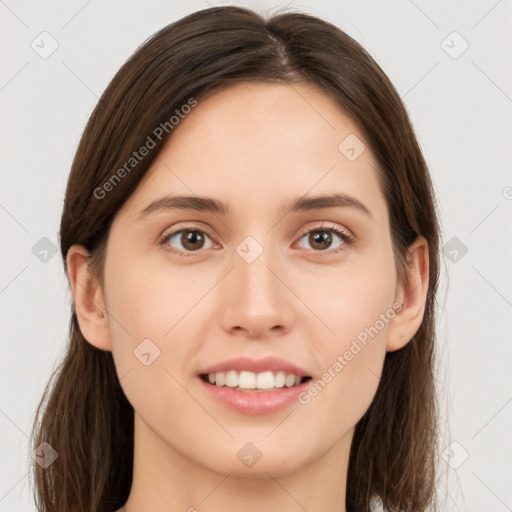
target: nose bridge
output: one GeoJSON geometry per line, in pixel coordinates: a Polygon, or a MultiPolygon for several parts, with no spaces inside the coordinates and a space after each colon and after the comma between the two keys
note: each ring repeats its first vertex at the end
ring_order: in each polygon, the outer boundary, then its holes
{"type": "Polygon", "coordinates": [[[269,269],[276,265],[276,259],[274,253],[267,240],[261,243],[257,241],[254,237],[249,236],[236,247],[236,255],[234,255],[234,267],[235,292],[239,299],[253,304],[251,306],[259,306],[260,310],[267,309],[277,304],[277,294],[279,293],[276,286],[275,277],[269,269]]]}
{"type": "Polygon", "coordinates": [[[286,289],[274,273],[280,274],[281,265],[267,239],[263,242],[259,242],[255,237],[248,236],[237,246],[233,255],[233,269],[230,273],[223,318],[225,330],[243,328],[255,335],[276,327],[287,328],[291,318],[289,299],[286,295],[286,289]]]}

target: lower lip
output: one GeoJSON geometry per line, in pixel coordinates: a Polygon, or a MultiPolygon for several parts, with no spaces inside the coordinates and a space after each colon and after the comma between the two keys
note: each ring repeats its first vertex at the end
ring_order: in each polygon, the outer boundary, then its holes
{"type": "Polygon", "coordinates": [[[295,401],[298,401],[298,395],[310,384],[311,379],[296,386],[279,388],[268,391],[237,391],[236,389],[223,386],[222,387],[210,384],[199,378],[201,383],[209,394],[218,401],[239,412],[252,415],[259,415],[268,414],[282,410],[295,401]]]}

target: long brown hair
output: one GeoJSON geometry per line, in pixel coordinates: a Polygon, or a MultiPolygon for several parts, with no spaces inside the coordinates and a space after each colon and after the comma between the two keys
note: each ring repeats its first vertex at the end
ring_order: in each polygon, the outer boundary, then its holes
{"type": "MultiPolygon", "coordinates": [[[[145,42],[119,70],[103,94],[89,120],[76,153],[68,181],[60,228],[60,246],[67,275],[66,256],[71,245],[82,244],[91,253],[91,267],[100,279],[110,227],[117,212],[135,190],[172,131],[165,132],[157,146],[100,199],[98,191],[162,123],[193,98],[197,101],[232,82],[251,81],[291,84],[302,82],[314,84],[331,97],[359,126],[379,164],[378,178],[387,202],[395,259],[400,279],[405,279],[407,249],[419,234],[427,239],[429,250],[429,284],[423,321],[413,339],[402,349],[386,354],[382,378],[373,402],[356,427],[349,460],[346,509],[368,511],[372,499],[379,497],[386,511],[425,511],[434,503],[437,442],[437,407],[434,382],[435,298],[438,280],[438,228],[433,189],[425,162],[402,101],[384,72],[359,44],[335,26],[313,16],[294,12],[281,12],[267,18],[243,7],[224,6],[197,11],[160,30],[145,42]]],[[[114,511],[125,503],[131,489],[133,461],[133,409],[122,391],[111,352],[99,350],[87,342],[81,333],[72,304],[69,342],[64,357],[50,379],[34,419],[31,450],[47,441],[59,456],[46,470],[37,463],[32,466],[36,504],[40,512],[114,511]]]]}

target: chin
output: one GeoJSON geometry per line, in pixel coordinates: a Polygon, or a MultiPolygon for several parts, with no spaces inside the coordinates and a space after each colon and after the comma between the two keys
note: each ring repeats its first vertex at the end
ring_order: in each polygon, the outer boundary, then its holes
{"type": "Polygon", "coordinates": [[[221,465],[211,466],[212,459],[208,460],[211,471],[212,470],[222,474],[230,474],[231,477],[242,479],[267,479],[273,477],[281,477],[293,473],[309,463],[306,459],[297,456],[297,450],[283,451],[278,452],[279,446],[268,447],[260,449],[260,454],[248,447],[240,449],[237,445],[237,455],[233,458],[230,453],[222,456],[218,456],[217,460],[223,460],[221,465]],[[250,459],[250,455],[245,454],[252,454],[253,460],[250,459]]]}

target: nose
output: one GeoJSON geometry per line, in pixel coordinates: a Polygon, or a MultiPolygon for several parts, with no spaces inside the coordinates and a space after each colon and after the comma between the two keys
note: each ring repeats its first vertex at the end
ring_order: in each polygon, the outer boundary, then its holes
{"type": "Polygon", "coordinates": [[[255,338],[264,338],[270,336],[281,336],[289,331],[293,321],[292,300],[293,295],[285,284],[286,278],[280,264],[271,255],[271,251],[265,250],[253,261],[246,260],[237,253],[233,254],[233,267],[223,284],[223,291],[224,297],[222,313],[222,321],[224,329],[232,334],[255,338]]]}

